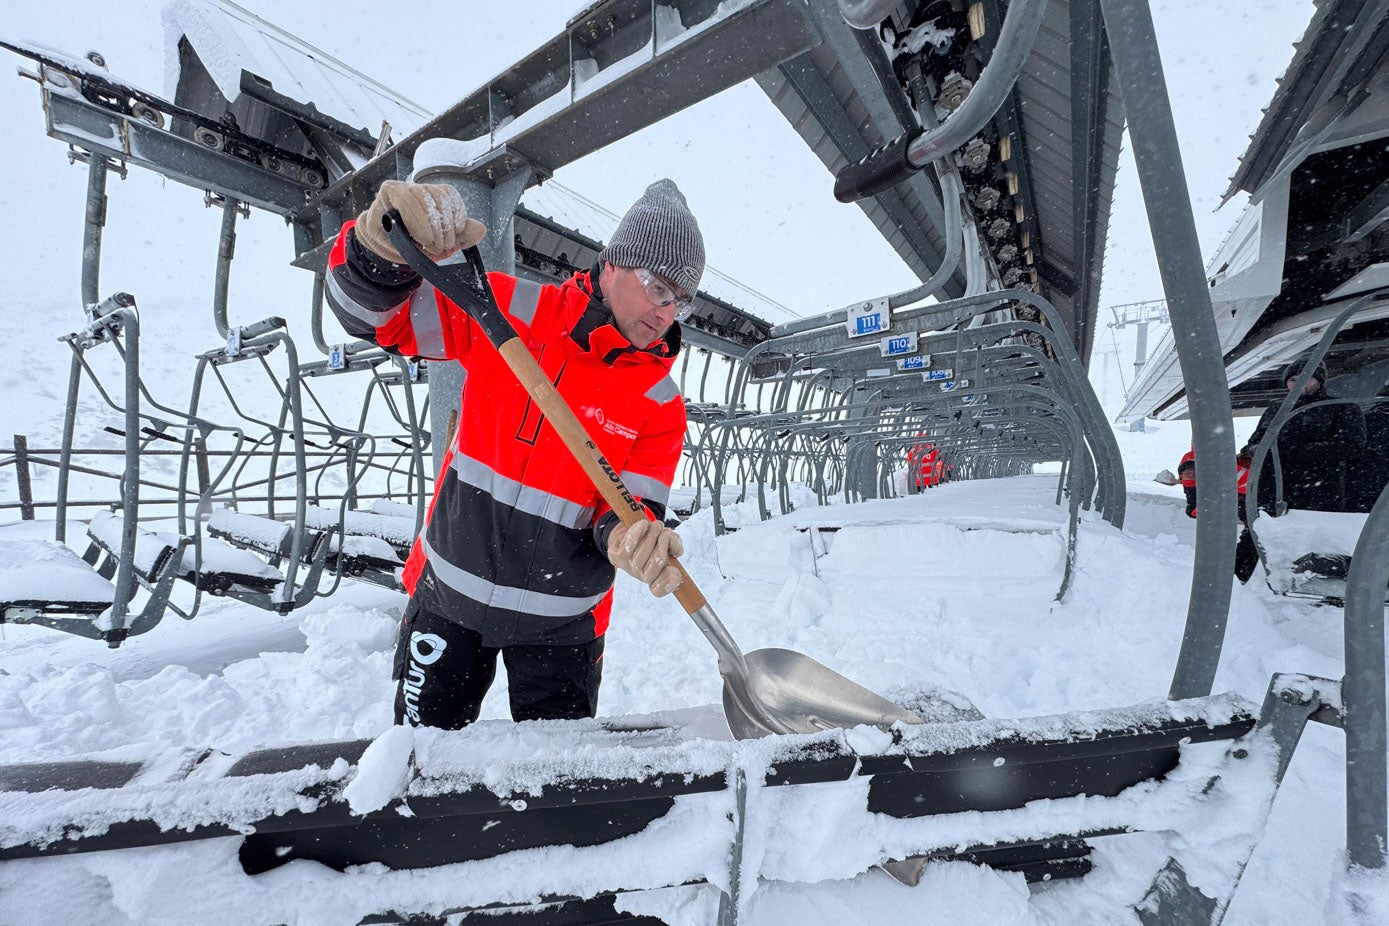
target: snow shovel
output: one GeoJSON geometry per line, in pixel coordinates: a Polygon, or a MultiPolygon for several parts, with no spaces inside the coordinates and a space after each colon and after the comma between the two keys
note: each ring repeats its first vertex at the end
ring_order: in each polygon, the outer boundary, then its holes
{"type": "MultiPolygon", "coordinates": [[[[670,561],[680,572],[683,581],[673,594],[717,652],[719,670],[724,682],[723,705],[729,728],[737,740],[775,734],[798,734],[868,724],[886,727],[897,722],[921,724],[920,716],[872,692],[803,654],[781,648],[765,648],[744,654],[679,561],[673,556],[670,561]]],[[[465,249],[462,262],[439,266],[420,251],[406,231],[398,213],[390,211],[382,219],[390,241],[413,269],[470,315],[478,323],[620,520],[629,525],[649,519],[645,508],[636,501],[538,364],[496,302],[478,248],[465,249]]]]}

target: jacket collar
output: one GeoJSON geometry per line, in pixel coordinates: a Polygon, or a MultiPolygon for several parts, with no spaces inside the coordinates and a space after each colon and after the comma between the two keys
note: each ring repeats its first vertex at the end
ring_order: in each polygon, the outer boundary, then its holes
{"type": "Polygon", "coordinates": [[[607,365],[615,363],[619,357],[629,354],[638,360],[643,354],[669,365],[680,350],[682,343],[681,325],[674,321],[663,337],[644,348],[638,348],[619,332],[611,309],[604,300],[599,283],[599,269],[596,265],[592,270],[575,274],[566,285],[572,284],[587,297],[584,309],[570,331],[570,337],[581,347],[595,354],[607,365]]]}

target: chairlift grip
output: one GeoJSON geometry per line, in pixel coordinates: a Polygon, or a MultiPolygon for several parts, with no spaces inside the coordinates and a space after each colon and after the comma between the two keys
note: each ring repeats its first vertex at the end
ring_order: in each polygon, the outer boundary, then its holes
{"type": "Polygon", "coordinates": [[[98,303],[88,307],[93,320],[99,319],[120,309],[133,307],[137,304],[135,297],[128,292],[118,291],[98,303]]]}

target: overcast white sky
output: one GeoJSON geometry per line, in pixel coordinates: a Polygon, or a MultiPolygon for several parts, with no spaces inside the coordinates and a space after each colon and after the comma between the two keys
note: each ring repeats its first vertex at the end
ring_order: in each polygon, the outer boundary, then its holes
{"type": "MultiPolygon", "coordinates": [[[[749,82],[560,171],[556,179],[620,213],[652,179],[669,174],[684,188],[705,231],[712,265],[805,315],[897,289],[913,282],[906,269],[854,206],[838,205],[831,196],[832,178],[755,86],[749,82]]],[[[1208,256],[1236,217],[1239,202],[1214,215],[1214,207],[1312,11],[1311,0],[1225,0],[1202,4],[1164,0],[1153,4],[1201,237],[1208,256]]],[[[562,29],[580,0],[533,0],[524,4],[445,4],[246,0],[243,5],[432,110],[441,110],[562,29]]],[[[62,145],[44,137],[37,88],[7,67],[0,77],[0,164],[0,206],[20,223],[0,223],[0,250],[10,291],[0,302],[7,324],[21,307],[12,294],[46,288],[65,302],[76,296],[84,172],[66,165],[62,145]]],[[[200,302],[214,255],[216,216],[200,210],[200,193],[143,177],[114,184],[107,292],[125,272],[134,291],[150,290],[149,267],[170,277],[184,265],[197,274],[200,302]]],[[[64,0],[9,5],[0,33],[81,54],[92,48],[102,50],[113,73],[158,92],[166,92],[161,0],[133,0],[116,5],[64,0]]],[[[1125,154],[1110,232],[1102,306],[1162,296],[1131,163],[1125,154]]],[[[268,273],[285,273],[287,291],[307,293],[307,273],[282,270],[290,249],[288,233],[264,218],[246,224],[237,256],[264,247],[268,256],[239,263],[258,267],[251,277],[265,286],[268,273]]],[[[9,65],[22,60],[0,52],[9,65]]]]}

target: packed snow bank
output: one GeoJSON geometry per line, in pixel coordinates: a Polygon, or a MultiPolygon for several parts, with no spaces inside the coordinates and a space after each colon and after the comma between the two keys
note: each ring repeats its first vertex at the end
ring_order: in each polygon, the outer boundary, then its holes
{"type": "Polygon", "coordinates": [[[1290,510],[1285,515],[1276,518],[1265,516],[1255,519],[1254,528],[1259,543],[1263,548],[1269,573],[1268,580],[1275,591],[1286,592],[1295,588],[1294,562],[1307,553],[1348,556],[1353,553],[1368,514],[1290,510]]]}

